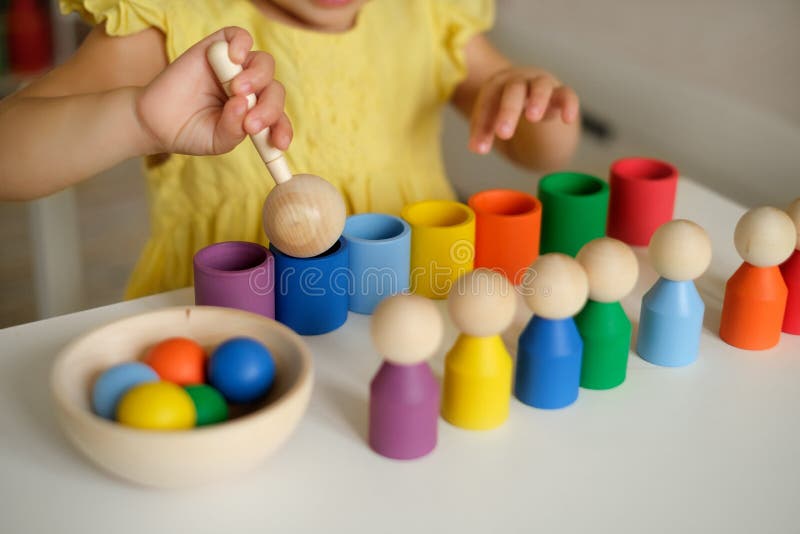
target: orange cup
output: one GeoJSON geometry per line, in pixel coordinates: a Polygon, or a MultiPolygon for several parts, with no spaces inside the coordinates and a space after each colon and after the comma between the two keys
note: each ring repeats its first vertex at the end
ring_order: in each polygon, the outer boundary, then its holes
{"type": "Polygon", "coordinates": [[[542,208],[538,199],[528,193],[506,189],[494,189],[476,193],[467,202],[476,214],[475,268],[483,267],[493,269],[502,273],[514,284],[520,283],[528,266],[538,257],[539,249],[542,208]]]}
{"type": "Polygon", "coordinates": [[[735,347],[751,350],[765,350],[774,346],[779,342],[788,292],[778,267],[757,267],[745,262],[741,266],[727,282],[724,299],[719,333],[722,340],[735,347]]]}

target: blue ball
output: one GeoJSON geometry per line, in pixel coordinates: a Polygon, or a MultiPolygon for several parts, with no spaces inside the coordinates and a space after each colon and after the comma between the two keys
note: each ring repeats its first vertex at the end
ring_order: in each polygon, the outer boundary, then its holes
{"type": "Polygon", "coordinates": [[[241,337],[228,340],[219,345],[210,357],[208,367],[208,381],[214,387],[231,403],[246,403],[254,401],[266,394],[274,381],[276,369],[274,361],[269,350],[257,341],[249,338],[241,337]]]}
{"type": "Polygon", "coordinates": [[[159,376],[152,368],[140,362],[128,362],[113,366],[101,374],[94,384],[92,391],[92,406],[95,413],[101,417],[111,420],[115,419],[117,405],[126,392],[133,387],[142,383],[159,381],[159,376]]]}

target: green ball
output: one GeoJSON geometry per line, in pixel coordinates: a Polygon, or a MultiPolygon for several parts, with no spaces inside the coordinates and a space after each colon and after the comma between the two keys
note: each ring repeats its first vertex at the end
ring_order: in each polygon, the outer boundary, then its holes
{"type": "Polygon", "coordinates": [[[210,386],[203,384],[187,385],[185,389],[191,398],[195,406],[197,415],[196,424],[198,426],[210,425],[222,422],[226,420],[228,416],[228,408],[225,399],[217,390],[210,386]]]}

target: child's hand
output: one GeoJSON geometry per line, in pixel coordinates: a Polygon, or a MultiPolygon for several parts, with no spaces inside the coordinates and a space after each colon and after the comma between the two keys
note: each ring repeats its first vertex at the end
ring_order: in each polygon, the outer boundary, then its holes
{"type": "Polygon", "coordinates": [[[269,126],[271,144],[282,150],[287,149],[293,135],[291,125],[283,110],[285,93],[282,84],[273,79],[274,63],[272,56],[264,52],[250,51],[253,41],[249,33],[241,28],[229,27],[207,37],[187,50],[141,91],[136,103],[138,120],[152,140],[152,153],[178,153],[194,155],[210,155],[229,152],[249,134],[254,134],[269,126]],[[206,59],[206,50],[210,44],[223,38],[228,41],[231,59],[244,67],[243,71],[232,80],[231,89],[234,95],[229,99],[223,91],[206,59]],[[246,96],[251,93],[257,94],[257,104],[248,112],[246,96]]]}
{"type": "Polygon", "coordinates": [[[486,154],[491,150],[495,135],[503,141],[512,138],[516,132],[520,117],[524,113],[525,119],[532,123],[560,118],[565,124],[571,124],[577,119],[579,107],[578,97],[572,89],[563,85],[552,76],[539,70],[522,68],[509,68],[500,71],[488,79],[481,88],[474,106],[471,119],[470,149],[481,154],[486,154]]]}

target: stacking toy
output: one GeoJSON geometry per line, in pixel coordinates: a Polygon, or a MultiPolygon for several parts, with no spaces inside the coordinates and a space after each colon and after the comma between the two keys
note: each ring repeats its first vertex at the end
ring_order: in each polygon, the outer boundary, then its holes
{"type": "Polygon", "coordinates": [[[157,372],[161,379],[180,385],[204,383],[206,358],[205,353],[201,346],[191,339],[177,337],[165,340],[152,347],[145,355],[144,361],[157,372]]]}
{"type": "Polygon", "coordinates": [[[211,244],[198,251],[193,258],[195,305],[228,307],[256,313],[275,319],[275,264],[273,254],[260,244],[240,241],[228,241],[211,244]]]}
{"type": "Polygon", "coordinates": [[[647,246],[655,230],[672,219],[678,179],[678,171],[674,166],[666,162],[649,158],[632,157],[620,159],[613,163],[610,169],[610,190],[607,231],[608,236],[618,239],[632,246],[647,246]]]}
{"type": "Polygon", "coordinates": [[[371,336],[375,347],[385,360],[372,380],[370,386],[368,439],[370,447],[379,454],[394,459],[412,459],[426,455],[435,448],[437,441],[437,428],[440,398],[439,386],[426,360],[433,356],[440,345],[443,333],[442,319],[433,302],[419,295],[399,294],[385,299],[375,308],[371,323],[371,336]]]}
{"type": "Polygon", "coordinates": [[[521,402],[537,408],[556,409],[571,405],[578,398],[581,373],[583,343],[572,317],[585,305],[588,294],[588,278],[583,268],[575,259],[560,253],[551,253],[540,256],[530,267],[529,275],[524,278],[521,289],[527,305],[534,314],[519,338],[514,390],[516,396],[521,402]]]}
{"type": "Polygon", "coordinates": [[[779,342],[787,302],[788,290],[778,266],[790,256],[795,248],[797,240],[796,228],[792,220],[785,212],[773,207],[757,207],[746,212],[736,225],[734,236],[735,247],[744,262],[726,284],[719,333],[722,340],[735,347],[751,350],[769,349],[779,342]]]}
{"type": "Polygon", "coordinates": [[[783,278],[788,290],[787,301],[782,329],[783,332],[796,335],[800,335],[800,198],[798,198],[790,206],[788,213],[795,225],[797,234],[797,240],[795,250],[787,261],[782,264],[780,268],[783,278]]]}
{"type": "Polygon", "coordinates": [[[452,321],[462,333],[446,356],[442,398],[442,417],[453,425],[466,429],[481,430],[496,428],[508,418],[511,393],[513,363],[500,336],[503,331],[510,325],[515,313],[516,294],[507,278],[497,272],[482,268],[463,275],[456,283],[448,295],[448,308],[452,321]]]}
{"type": "Polygon", "coordinates": [[[216,348],[209,359],[208,366],[208,375],[209,383],[215,388],[229,401],[233,403],[246,403],[254,401],[264,396],[271,386],[275,378],[275,363],[269,350],[263,345],[254,339],[242,337],[227,340],[216,348]]]}
{"type": "Polygon", "coordinates": [[[656,365],[674,367],[687,365],[695,361],[698,353],[705,307],[693,281],[705,272],[710,263],[712,252],[710,239],[703,228],[689,220],[673,220],[659,227],[652,236],[648,249],[650,261],[660,278],[644,296],[642,301],[636,351],[644,359],[656,365]]]}
{"type": "Polygon", "coordinates": [[[349,248],[349,270],[352,286],[349,293],[349,309],[357,313],[371,314],[379,302],[385,298],[394,294],[407,291],[409,287],[411,232],[409,225],[402,219],[392,215],[376,213],[364,213],[348,216],[343,233],[349,248]]]}
{"type": "Polygon", "coordinates": [[[186,386],[184,388],[191,398],[195,408],[196,414],[196,426],[204,426],[219,423],[225,421],[228,417],[228,408],[224,398],[217,390],[212,387],[205,384],[198,384],[186,386]]]}
{"type": "MultiPolygon", "coordinates": [[[[340,236],[345,223],[346,207],[341,195],[333,185],[318,176],[307,174],[292,175],[281,151],[269,145],[269,127],[250,137],[276,184],[267,197],[264,206],[264,230],[271,243],[288,255],[303,258],[315,256],[328,250],[340,236]]],[[[207,51],[208,60],[227,95],[231,96],[230,83],[243,69],[230,60],[227,41],[219,41],[210,45],[207,51]]],[[[256,96],[251,94],[247,96],[249,109],[256,105],[256,96]]]]}
{"type": "Polygon", "coordinates": [[[127,391],[136,385],[147,382],[156,382],[160,379],[158,375],[151,367],[139,362],[127,362],[113,366],[102,373],[95,382],[92,389],[92,406],[95,413],[103,418],[113,420],[120,400],[127,391]]]}
{"type": "Polygon", "coordinates": [[[520,284],[527,269],[538,256],[542,210],[541,204],[534,196],[524,192],[507,189],[494,189],[478,192],[469,198],[468,204],[476,214],[475,245],[474,268],[483,267],[498,270],[516,285],[520,284]]]}
{"type": "Polygon", "coordinates": [[[161,382],[144,383],[133,387],[122,398],[117,409],[117,420],[124,425],[142,429],[161,430],[179,430],[192,428],[196,420],[196,414],[194,405],[190,396],[183,388],[173,383],[161,381],[161,382]]]}
{"type": "Polygon", "coordinates": [[[348,313],[350,277],[352,272],[349,268],[349,255],[350,243],[342,236],[326,253],[310,258],[298,258],[285,254],[270,244],[270,249],[275,259],[276,290],[275,299],[276,319],[301,335],[319,335],[335,330],[346,322],[348,313]]]}
{"type": "Polygon", "coordinates": [[[583,310],[574,318],[584,344],[580,386],[589,389],[609,389],[620,385],[625,379],[632,332],[632,326],[619,301],[634,289],[638,274],[638,263],[632,250],[624,243],[616,239],[605,237],[588,242],[579,252],[576,258],[586,271],[589,283],[589,298],[583,310]]]}
{"type": "Polygon", "coordinates": [[[402,217],[411,227],[410,274],[410,291],[429,298],[442,299],[448,295],[458,277],[472,270],[474,266],[475,244],[475,213],[470,207],[459,202],[444,200],[429,200],[412,203],[402,209],[402,217]]]}
{"type": "Polygon", "coordinates": [[[557,172],[546,176],[541,179],[538,186],[538,197],[541,202],[542,210],[540,253],[560,252],[574,257],[582,246],[593,239],[604,236],[606,232],[609,196],[609,187],[607,183],[592,175],[573,172],[557,172]]]}

